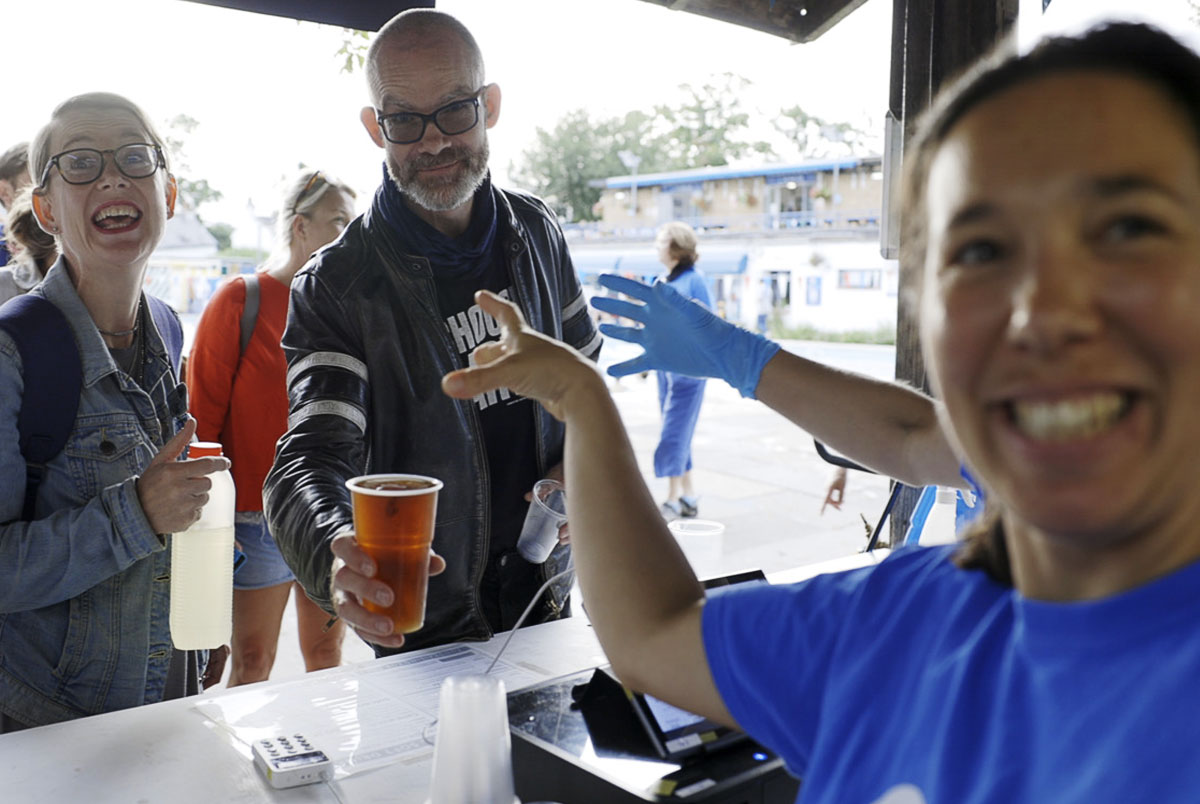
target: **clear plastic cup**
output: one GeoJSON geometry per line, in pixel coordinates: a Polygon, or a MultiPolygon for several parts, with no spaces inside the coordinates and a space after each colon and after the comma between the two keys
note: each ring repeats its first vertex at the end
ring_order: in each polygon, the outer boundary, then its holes
{"type": "Polygon", "coordinates": [[[561,526],[567,522],[565,488],[559,481],[551,479],[542,479],[534,485],[532,499],[517,544],[517,551],[528,561],[535,564],[544,563],[558,543],[558,536],[561,526]]]}
{"type": "Polygon", "coordinates": [[[691,519],[675,519],[666,524],[680,546],[693,569],[699,577],[712,577],[723,574],[722,570],[724,554],[724,524],[713,520],[691,519]]]}
{"type": "Polygon", "coordinates": [[[519,804],[514,788],[507,704],[504,682],[497,678],[481,675],[454,675],[446,678],[440,687],[439,714],[428,804],[473,804],[477,802],[492,804],[519,804]]]}

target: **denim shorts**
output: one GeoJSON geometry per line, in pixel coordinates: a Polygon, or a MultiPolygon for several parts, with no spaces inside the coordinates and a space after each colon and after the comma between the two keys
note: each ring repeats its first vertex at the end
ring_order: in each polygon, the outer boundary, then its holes
{"type": "Polygon", "coordinates": [[[286,563],[269,532],[262,512],[237,512],[235,522],[235,539],[246,556],[246,560],[234,575],[233,584],[235,589],[249,590],[270,587],[294,580],[294,575],[286,563]]]}

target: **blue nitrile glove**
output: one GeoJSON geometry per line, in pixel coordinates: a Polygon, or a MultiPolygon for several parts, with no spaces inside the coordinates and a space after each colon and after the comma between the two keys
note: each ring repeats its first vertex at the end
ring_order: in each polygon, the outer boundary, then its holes
{"type": "Polygon", "coordinates": [[[643,326],[631,327],[602,324],[600,330],[605,335],[642,346],[645,351],[638,357],[610,367],[607,372],[616,378],[653,369],[689,375],[722,379],[738,390],[742,396],[752,398],[764,367],[780,348],[777,343],[724,321],[701,305],[685,297],[664,281],[649,285],[613,274],[605,274],[598,277],[601,285],[644,303],[640,304],[609,297],[593,297],[591,303],[594,308],[613,315],[632,319],[643,326]]]}

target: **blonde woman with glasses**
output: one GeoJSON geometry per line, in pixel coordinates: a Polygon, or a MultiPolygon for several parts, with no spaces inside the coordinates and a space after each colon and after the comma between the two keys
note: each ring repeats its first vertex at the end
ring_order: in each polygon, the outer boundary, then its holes
{"type": "Polygon", "coordinates": [[[220,675],[224,652],[173,651],[168,622],[170,595],[170,536],[196,522],[212,485],[207,475],[229,467],[221,456],[177,461],[195,432],[166,340],[178,325],[168,307],[142,292],[148,263],[173,212],[176,188],[161,141],[147,115],[127,98],[108,93],[88,93],[60,103],[29,146],[30,168],[36,182],[31,202],[40,227],[55,238],[61,255],[38,286],[8,304],[8,310],[47,303],[63,315],[78,356],[81,382],[76,392],[65,379],[57,397],[77,405],[64,449],[29,474],[18,423],[24,396],[39,374],[71,375],[67,366],[49,366],[44,352],[22,350],[10,330],[0,331],[0,631],[0,733],[191,695],[220,675]]]}

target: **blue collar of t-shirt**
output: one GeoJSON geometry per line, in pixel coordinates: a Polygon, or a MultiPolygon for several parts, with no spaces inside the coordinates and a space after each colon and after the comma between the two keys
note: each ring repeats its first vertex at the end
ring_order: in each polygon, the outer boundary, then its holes
{"type": "Polygon", "coordinates": [[[1200,561],[1196,561],[1162,577],[1115,595],[1097,600],[1073,602],[1049,602],[1030,599],[1014,591],[1014,628],[1031,651],[1048,657],[1066,652],[1090,651],[1100,653],[1129,647],[1133,643],[1152,640],[1163,631],[1177,627],[1181,620],[1200,623],[1200,561]]]}

